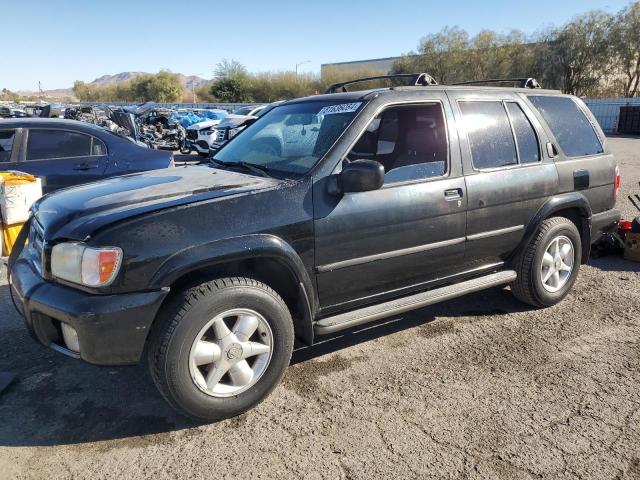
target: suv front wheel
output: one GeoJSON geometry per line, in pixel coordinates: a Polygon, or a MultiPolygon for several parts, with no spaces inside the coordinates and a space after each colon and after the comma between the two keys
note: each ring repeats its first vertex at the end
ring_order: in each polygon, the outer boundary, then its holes
{"type": "Polygon", "coordinates": [[[292,353],[294,336],[292,319],[285,303],[277,293],[265,284],[249,278],[234,277],[213,280],[184,290],[174,297],[164,309],[162,316],[152,330],[148,352],[148,362],[154,382],[170,405],[187,415],[205,421],[219,420],[238,415],[258,404],[274,389],[284,374],[292,353]]]}
{"type": "Polygon", "coordinates": [[[520,300],[533,306],[544,307],[553,305],[565,298],[576,280],[581,262],[581,254],[582,248],[580,235],[574,223],[565,217],[553,217],[543,221],[535,235],[521,253],[516,260],[517,279],[512,286],[512,293],[520,300]]]}

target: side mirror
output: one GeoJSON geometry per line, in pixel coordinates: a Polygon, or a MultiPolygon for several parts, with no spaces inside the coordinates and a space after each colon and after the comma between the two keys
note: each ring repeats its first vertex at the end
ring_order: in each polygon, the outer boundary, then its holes
{"type": "Polygon", "coordinates": [[[369,191],[378,189],[383,185],[385,172],[383,165],[377,161],[364,159],[360,159],[351,162],[345,165],[341,173],[338,174],[337,183],[339,193],[351,193],[369,191]]]}

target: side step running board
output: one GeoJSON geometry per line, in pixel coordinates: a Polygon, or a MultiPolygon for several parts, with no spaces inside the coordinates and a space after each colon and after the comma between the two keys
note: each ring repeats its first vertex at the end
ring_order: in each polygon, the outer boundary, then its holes
{"type": "Polygon", "coordinates": [[[326,318],[320,320],[314,324],[314,332],[319,335],[332,333],[392,315],[402,313],[448,300],[485,289],[509,283],[517,278],[516,271],[506,270],[470,280],[405,297],[326,318]]]}

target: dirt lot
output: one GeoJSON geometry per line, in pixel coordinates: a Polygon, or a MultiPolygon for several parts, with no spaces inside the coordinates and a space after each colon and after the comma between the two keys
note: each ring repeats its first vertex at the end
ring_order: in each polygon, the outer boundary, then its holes
{"type": "MultiPolygon", "coordinates": [[[[160,398],[142,366],[119,369],[94,367],[61,356],[32,342],[9,303],[7,285],[0,286],[0,370],[12,370],[19,380],[0,397],[0,478],[314,478],[458,478],[481,479],[524,478],[640,478],[640,265],[611,257],[594,261],[583,269],[573,292],[560,306],[534,311],[516,302],[506,290],[491,290],[387,320],[369,328],[335,337],[313,348],[298,350],[282,384],[261,406],[236,419],[210,425],[196,425],[174,414],[160,398]]],[[[640,139],[610,139],[621,165],[624,191],[619,204],[628,216],[634,212],[625,195],[640,188],[640,139]]]]}

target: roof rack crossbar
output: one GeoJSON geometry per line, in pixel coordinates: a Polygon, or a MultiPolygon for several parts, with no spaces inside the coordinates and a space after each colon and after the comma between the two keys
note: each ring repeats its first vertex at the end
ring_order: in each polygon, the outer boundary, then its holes
{"type": "Polygon", "coordinates": [[[381,79],[399,79],[404,78],[412,80],[413,85],[420,86],[438,85],[437,81],[430,75],[426,73],[413,73],[411,74],[396,74],[376,76],[356,79],[344,82],[337,83],[330,86],[325,93],[330,94],[340,92],[347,92],[345,86],[356,83],[381,79]]]}
{"type": "Polygon", "coordinates": [[[535,78],[529,77],[525,77],[523,78],[494,79],[477,80],[454,83],[451,85],[473,85],[477,84],[500,83],[517,83],[522,88],[528,88],[532,89],[541,88],[540,84],[539,84],[535,78]]]}

